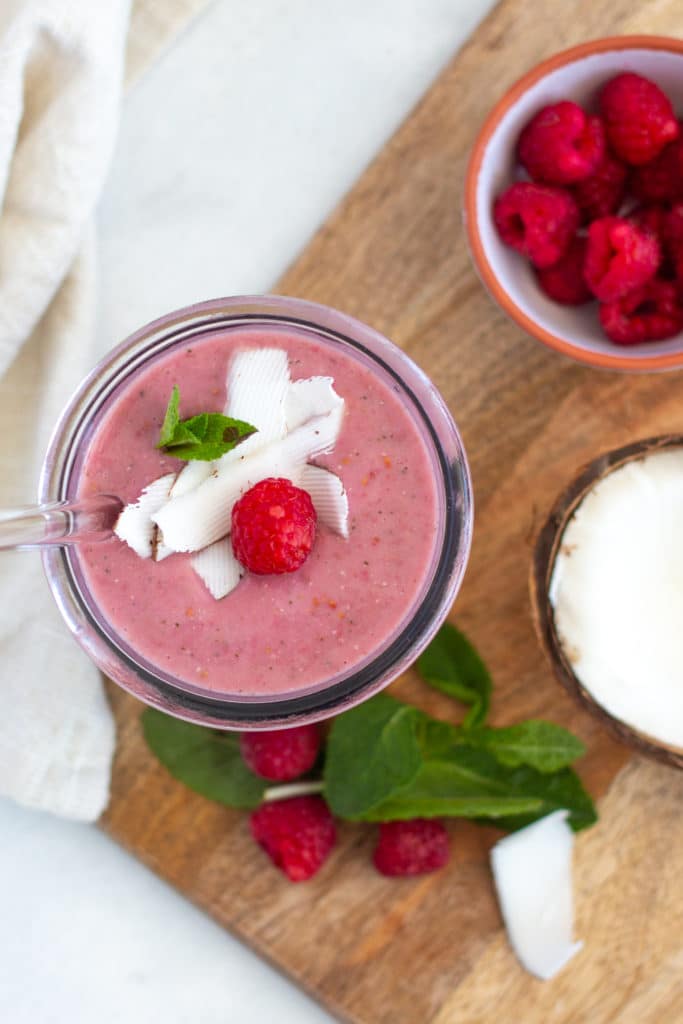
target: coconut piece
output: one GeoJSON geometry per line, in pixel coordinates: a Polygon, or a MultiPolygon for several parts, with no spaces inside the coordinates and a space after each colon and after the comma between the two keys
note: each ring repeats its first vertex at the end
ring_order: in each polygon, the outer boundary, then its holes
{"type": "Polygon", "coordinates": [[[234,555],[230,538],[225,538],[208,546],[193,556],[191,560],[192,567],[200,577],[211,594],[217,600],[222,599],[237,586],[244,571],[234,555]]]}
{"type": "Polygon", "coordinates": [[[155,531],[155,525],[151,517],[167,503],[171,489],[176,478],[176,474],[167,474],[152,482],[143,489],[136,502],[128,504],[121,512],[114,527],[114,533],[142,558],[151,558],[153,554],[155,531]]]}
{"type": "Polygon", "coordinates": [[[550,980],[582,948],[583,942],[573,942],[573,909],[571,864],[574,836],[567,822],[568,812],[561,809],[500,840],[491,851],[491,861],[495,885],[509,939],[516,955],[525,969],[542,980],[550,980]]]}
{"type": "Polygon", "coordinates": [[[173,499],[177,498],[199,486],[211,473],[213,469],[213,463],[208,461],[198,460],[193,460],[188,462],[179,473],[169,495],[173,499]]]}
{"type": "Polygon", "coordinates": [[[284,437],[235,462],[226,464],[221,460],[211,476],[197,488],[178,498],[170,500],[154,514],[154,520],[162,531],[164,543],[176,551],[197,551],[227,535],[230,531],[232,508],[241,495],[261,480],[272,477],[285,477],[298,485],[304,465],[308,459],[330,450],[334,445],[340,427],[340,418],[335,412],[324,416],[314,418],[284,437]]]}
{"type": "Polygon", "coordinates": [[[315,376],[310,378],[293,381],[287,391],[284,406],[285,423],[288,431],[292,431],[311,418],[342,410],[344,405],[344,399],[335,392],[333,377],[315,376]]]}
{"type": "Polygon", "coordinates": [[[284,436],[286,428],[285,417],[285,401],[290,385],[288,356],[285,350],[274,348],[262,348],[239,351],[235,354],[228,369],[225,414],[249,423],[257,428],[257,433],[246,439],[226,455],[230,455],[239,448],[239,456],[252,451],[284,436]]]}
{"type": "Polygon", "coordinates": [[[321,467],[306,464],[303,469],[300,481],[300,486],[309,493],[319,519],[322,523],[346,539],[348,538],[348,498],[341,479],[333,473],[321,467]]]}

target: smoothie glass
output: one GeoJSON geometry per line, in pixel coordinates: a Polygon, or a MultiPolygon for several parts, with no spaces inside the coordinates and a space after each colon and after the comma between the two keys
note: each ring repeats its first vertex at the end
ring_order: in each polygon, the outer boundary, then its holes
{"type": "Polygon", "coordinates": [[[79,469],[102,410],[133,373],[173,347],[248,326],[294,330],[351,355],[369,371],[380,376],[398,394],[427,447],[436,485],[436,543],[423,587],[402,621],[368,657],[348,670],[304,689],[261,696],[221,693],[190,684],[150,664],[126,643],[103,617],[88,590],[75,546],[46,548],[42,554],[48,581],[62,615],[79,644],[106,675],[144,702],[181,718],[219,729],[271,729],[319,719],[341,712],[379,691],[413,662],[443,621],[461,584],[470,548],[473,516],[470,476],[459,433],[440,395],[419,368],[388,340],[364,324],[327,307],[295,299],[273,296],[228,298],[203,303],[171,313],[141,329],[112,351],[89,375],[71,401],[56,428],[43,467],[40,483],[40,501],[45,503],[74,500],[77,493],[79,469]]]}

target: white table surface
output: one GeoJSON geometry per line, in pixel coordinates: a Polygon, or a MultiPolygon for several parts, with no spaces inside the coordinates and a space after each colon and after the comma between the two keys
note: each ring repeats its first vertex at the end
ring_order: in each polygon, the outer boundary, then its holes
{"type": "MultiPolygon", "coordinates": [[[[267,292],[494,1],[484,0],[216,0],[126,98],[117,152],[99,213],[101,268],[98,346],[102,351],[148,320],[187,303],[222,295],[267,292]]],[[[320,1024],[332,1018],[93,827],[64,822],[0,801],[0,1019],[15,1024],[152,1024],[270,1023],[320,1024]]]]}

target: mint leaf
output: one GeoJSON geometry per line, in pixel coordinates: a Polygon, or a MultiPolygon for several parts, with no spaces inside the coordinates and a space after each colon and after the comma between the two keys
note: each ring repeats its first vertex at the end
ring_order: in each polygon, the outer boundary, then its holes
{"type": "Polygon", "coordinates": [[[252,809],[260,804],[267,782],[250,771],[242,759],[239,747],[239,735],[232,733],[220,733],[173,718],[153,709],[145,709],[141,718],[144,737],[151,750],[174,777],[195,791],[212,800],[235,808],[252,809]]]}
{"type": "Polygon", "coordinates": [[[458,730],[457,742],[488,750],[501,764],[513,767],[527,765],[542,773],[551,773],[570,765],[586,752],[582,742],[569,731],[553,723],[532,719],[510,727],[497,729],[484,727],[458,730]]]}
{"type": "Polygon", "coordinates": [[[180,397],[178,385],[174,385],[162,425],[160,433],[160,438],[157,447],[163,447],[171,443],[174,435],[175,430],[179,422],[179,403],[180,397]]]}
{"type": "Polygon", "coordinates": [[[492,684],[490,675],[480,656],[464,635],[451,624],[445,623],[417,661],[417,670],[424,680],[436,689],[470,706],[463,723],[465,727],[480,725],[484,722],[488,714],[492,684]]]}
{"type": "Polygon", "coordinates": [[[594,806],[576,774],[568,768],[549,776],[525,766],[512,770],[501,764],[486,751],[464,746],[453,748],[449,754],[425,763],[412,781],[367,812],[362,819],[375,821],[429,817],[454,816],[486,820],[502,828],[511,829],[522,827],[555,810],[564,809],[569,810],[569,824],[577,831],[593,823],[597,818],[594,806]]]}
{"type": "Polygon", "coordinates": [[[157,448],[166,450],[168,454],[176,458],[186,460],[214,461],[233,448],[241,441],[256,432],[256,428],[246,422],[218,413],[202,413],[183,421],[179,420],[179,388],[175,385],[171,395],[162,426],[157,448]]]}
{"type": "Polygon", "coordinates": [[[401,703],[386,695],[382,694],[335,718],[328,739],[324,771],[325,796],[333,813],[351,820],[364,819],[373,808],[410,781],[418,772],[422,763],[422,755],[417,735],[417,723],[426,717],[417,708],[401,703]]]}

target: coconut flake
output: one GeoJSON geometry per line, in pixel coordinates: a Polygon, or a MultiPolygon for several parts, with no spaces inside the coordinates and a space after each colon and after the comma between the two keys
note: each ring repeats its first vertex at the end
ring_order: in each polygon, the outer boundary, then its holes
{"type": "Polygon", "coordinates": [[[491,860],[495,884],[509,939],[520,962],[530,973],[543,980],[551,979],[582,948],[583,942],[573,942],[573,907],[571,873],[571,861],[574,837],[567,822],[568,811],[560,810],[502,839],[491,850],[491,860]]]}
{"type": "Polygon", "coordinates": [[[319,519],[322,523],[346,539],[348,538],[348,498],[341,479],[333,473],[323,468],[312,465],[305,465],[301,475],[300,486],[309,493],[319,519]]]}
{"type": "Polygon", "coordinates": [[[287,391],[284,406],[285,421],[287,430],[292,431],[312,418],[337,411],[343,410],[344,400],[334,390],[334,381],[332,377],[317,376],[292,382],[287,391]]]}
{"type": "Polygon", "coordinates": [[[192,557],[191,562],[194,570],[200,577],[213,597],[217,600],[222,599],[237,586],[244,570],[233,554],[232,545],[229,538],[225,538],[210,545],[192,557]]]}
{"type": "Polygon", "coordinates": [[[152,558],[155,536],[155,525],[151,517],[168,501],[170,491],[176,478],[176,474],[168,474],[152,482],[144,488],[136,501],[124,507],[114,527],[114,533],[142,558],[152,558]]]}
{"type": "Polygon", "coordinates": [[[209,461],[197,460],[192,460],[187,463],[179,473],[169,495],[173,499],[177,498],[199,486],[211,473],[213,469],[213,463],[209,461]]]}
{"type": "Polygon", "coordinates": [[[275,348],[246,349],[236,353],[230,363],[227,379],[227,399],[224,414],[249,423],[257,428],[257,433],[246,439],[226,455],[239,451],[240,456],[255,450],[283,437],[286,429],[285,414],[285,401],[290,385],[288,356],[285,350],[275,348]]]}

